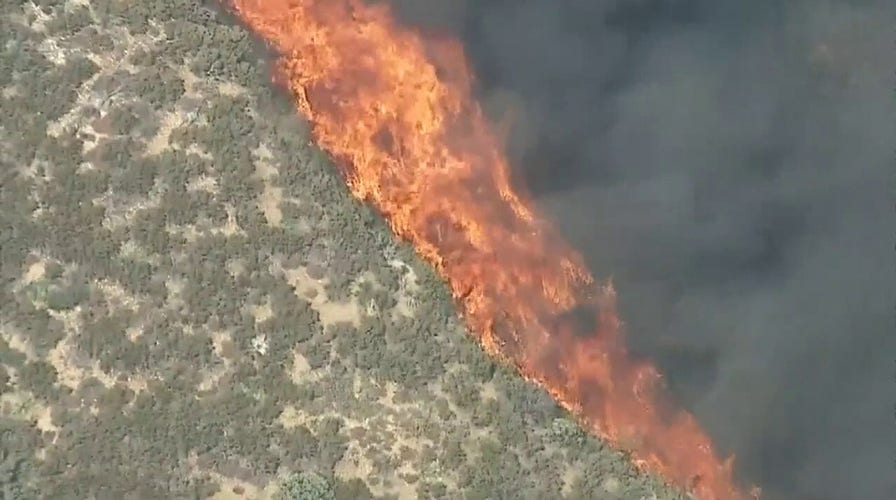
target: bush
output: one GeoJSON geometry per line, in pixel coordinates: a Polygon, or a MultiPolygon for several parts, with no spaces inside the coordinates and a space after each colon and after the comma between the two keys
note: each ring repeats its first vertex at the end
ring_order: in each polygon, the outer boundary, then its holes
{"type": "Polygon", "coordinates": [[[311,472],[305,472],[298,474],[294,474],[287,478],[284,482],[279,496],[280,500],[333,500],[335,497],[333,488],[329,481],[318,474],[311,472]]]}
{"type": "Polygon", "coordinates": [[[84,285],[80,284],[66,287],[51,287],[46,293],[46,302],[48,308],[57,311],[63,311],[70,310],[88,298],[90,291],[88,287],[84,285]]]}

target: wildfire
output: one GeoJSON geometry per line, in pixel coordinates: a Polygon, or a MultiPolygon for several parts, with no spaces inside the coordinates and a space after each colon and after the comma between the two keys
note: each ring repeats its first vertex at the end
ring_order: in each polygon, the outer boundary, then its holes
{"type": "Polygon", "coordinates": [[[632,361],[625,348],[612,285],[597,285],[578,254],[538,215],[529,198],[511,186],[509,166],[498,137],[472,96],[472,75],[458,41],[427,36],[397,24],[386,4],[371,5],[359,0],[230,0],[235,13],[280,54],[275,78],[291,90],[301,111],[309,118],[316,142],[331,154],[355,197],[371,203],[383,214],[396,234],[410,241],[447,281],[470,327],[487,353],[514,364],[525,377],[540,384],[588,427],[611,443],[629,450],[639,466],[652,470],[703,499],[746,499],[733,482],[731,460],[721,461],[714,453],[711,442],[690,413],[671,410],[662,397],[658,373],[651,365],[632,361]],[[594,321],[582,321],[573,311],[591,310],[594,321]]]}

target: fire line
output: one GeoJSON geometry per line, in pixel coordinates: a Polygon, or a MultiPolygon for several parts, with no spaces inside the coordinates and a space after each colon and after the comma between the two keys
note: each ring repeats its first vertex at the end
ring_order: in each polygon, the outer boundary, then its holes
{"type": "Polygon", "coordinates": [[[234,13],[279,54],[274,79],[290,90],[300,111],[311,121],[313,139],[331,155],[354,196],[378,208],[396,235],[412,243],[420,256],[434,266],[450,287],[470,330],[488,354],[514,365],[525,378],[542,386],[587,428],[615,446],[629,450],[637,467],[654,472],[701,499],[745,499],[749,496],[734,483],[732,457],[724,461],[715,455],[711,441],[690,413],[674,409],[664,397],[659,373],[651,364],[633,360],[626,350],[612,284],[597,284],[581,258],[543,218],[523,191],[511,185],[510,171],[501,140],[472,96],[473,76],[458,40],[426,35],[398,24],[386,4],[369,4],[361,0],[228,0],[234,13]],[[575,321],[582,310],[593,312],[594,321],[575,321]]]}

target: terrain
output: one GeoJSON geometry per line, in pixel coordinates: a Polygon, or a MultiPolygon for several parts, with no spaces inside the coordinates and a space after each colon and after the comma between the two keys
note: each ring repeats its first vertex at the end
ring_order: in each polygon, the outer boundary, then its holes
{"type": "Polygon", "coordinates": [[[370,209],[355,200],[341,182],[327,157],[310,142],[308,127],[285,96],[270,85],[265,53],[247,32],[202,1],[70,0],[4,4],[0,19],[0,433],[0,486],[4,498],[554,498],[677,499],[686,497],[637,472],[624,455],[585,433],[544,393],[486,357],[467,334],[444,284],[370,209]]]}

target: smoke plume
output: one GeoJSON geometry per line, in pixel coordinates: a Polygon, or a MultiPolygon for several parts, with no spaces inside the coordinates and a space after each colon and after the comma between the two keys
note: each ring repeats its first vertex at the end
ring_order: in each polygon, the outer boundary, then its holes
{"type": "Polygon", "coordinates": [[[598,276],[614,278],[632,349],[657,361],[677,399],[696,414],[723,453],[736,452],[740,476],[764,487],[766,499],[896,499],[892,411],[896,349],[893,306],[896,298],[893,251],[892,166],[896,129],[892,79],[896,4],[884,1],[586,0],[391,0],[404,20],[428,30],[445,31],[461,38],[477,70],[483,100],[496,117],[508,117],[512,126],[509,148],[520,178],[583,253],[598,276]]]}

